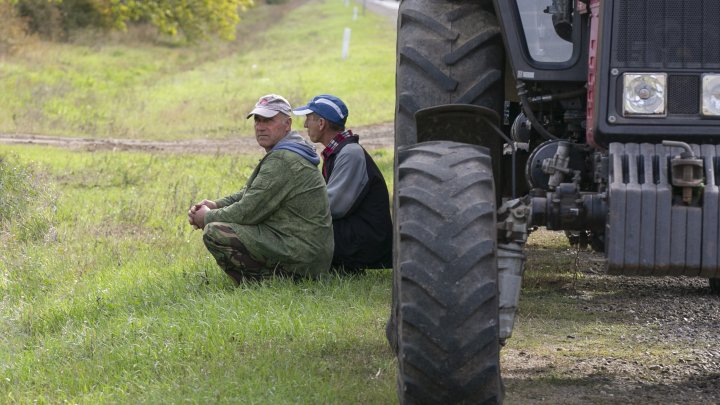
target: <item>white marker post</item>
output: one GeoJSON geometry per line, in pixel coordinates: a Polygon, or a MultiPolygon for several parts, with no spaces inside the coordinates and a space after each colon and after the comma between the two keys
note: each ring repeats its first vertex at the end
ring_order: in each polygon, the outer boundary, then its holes
{"type": "Polygon", "coordinates": [[[355,21],[357,20],[358,14],[358,9],[359,8],[355,7],[353,9],[353,15],[352,20],[355,21]]]}
{"type": "Polygon", "coordinates": [[[342,56],[341,56],[343,60],[347,59],[349,52],[350,39],[351,33],[351,29],[346,27],[344,30],[343,40],[342,51],[342,56]]]}

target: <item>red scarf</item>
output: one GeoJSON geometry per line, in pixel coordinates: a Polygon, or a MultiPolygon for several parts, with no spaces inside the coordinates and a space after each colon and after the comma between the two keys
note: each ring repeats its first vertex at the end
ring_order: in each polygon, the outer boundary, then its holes
{"type": "Polygon", "coordinates": [[[323,168],[322,166],[323,177],[327,179],[327,174],[325,162],[333,153],[337,149],[338,145],[353,135],[352,131],[349,129],[342,132],[338,132],[332,140],[327,145],[322,152],[323,160],[323,168]]]}

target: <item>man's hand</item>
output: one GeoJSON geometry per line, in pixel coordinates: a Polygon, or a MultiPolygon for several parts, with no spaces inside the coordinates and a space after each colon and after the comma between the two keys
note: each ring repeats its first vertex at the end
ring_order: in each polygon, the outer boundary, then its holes
{"type": "Polygon", "coordinates": [[[217,209],[217,203],[213,201],[205,199],[199,203],[195,205],[200,205],[208,207],[210,209],[217,209]]]}
{"type": "Polygon", "coordinates": [[[191,206],[188,212],[188,220],[190,224],[195,229],[200,229],[204,227],[204,219],[205,215],[209,210],[213,209],[217,209],[217,204],[213,201],[205,199],[200,202],[191,206]]]}
{"type": "Polygon", "coordinates": [[[191,216],[191,223],[196,229],[200,229],[204,228],[205,222],[205,215],[211,210],[205,205],[200,205],[194,212],[191,216]]]}

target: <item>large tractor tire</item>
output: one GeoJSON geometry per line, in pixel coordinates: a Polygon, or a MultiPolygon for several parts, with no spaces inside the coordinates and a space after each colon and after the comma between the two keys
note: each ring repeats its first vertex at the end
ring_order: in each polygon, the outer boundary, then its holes
{"type": "Polygon", "coordinates": [[[454,142],[436,141],[399,148],[395,202],[396,239],[394,288],[395,324],[388,327],[389,335],[395,334],[399,367],[398,379],[399,399],[402,404],[454,404],[458,403],[481,404],[502,403],[502,387],[499,362],[499,341],[496,228],[496,212],[491,161],[487,148],[454,142]]]}
{"type": "Polygon", "coordinates": [[[491,0],[446,0],[403,0],[400,5],[398,23],[396,82],[396,110],[395,127],[396,147],[413,144],[418,141],[414,113],[420,109],[445,104],[473,104],[483,106],[501,113],[504,100],[504,49],[499,24],[494,14],[491,0]]]}

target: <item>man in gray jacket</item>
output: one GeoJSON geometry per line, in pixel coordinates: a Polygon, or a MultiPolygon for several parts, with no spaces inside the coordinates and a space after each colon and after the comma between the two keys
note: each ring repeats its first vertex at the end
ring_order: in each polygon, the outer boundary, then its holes
{"type": "Polygon", "coordinates": [[[190,225],[204,229],[203,236],[204,243],[221,268],[239,283],[246,279],[260,279],[282,274],[297,277],[316,277],[329,271],[334,246],[332,225],[325,183],[316,165],[320,162],[313,145],[304,140],[297,132],[291,130],[290,104],[281,96],[272,94],[261,97],[247,117],[254,117],[256,141],[266,150],[266,154],[249,178],[245,187],[236,193],[214,201],[206,199],[192,206],[188,213],[190,225]]]}
{"type": "Polygon", "coordinates": [[[324,94],[315,97],[305,106],[294,109],[294,114],[307,116],[304,125],[311,141],[321,143],[325,147],[322,154],[324,160],[322,170],[327,186],[334,231],[335,249],[333,257],[333,266],[353,271],[369,268],[390,268],[392,264],[392,225],[390,211],[388,190],[383,175],[372,158],[358,142],[360,138],[345,127],[348,114],[347,105],[336,96],[324,94]]]}

